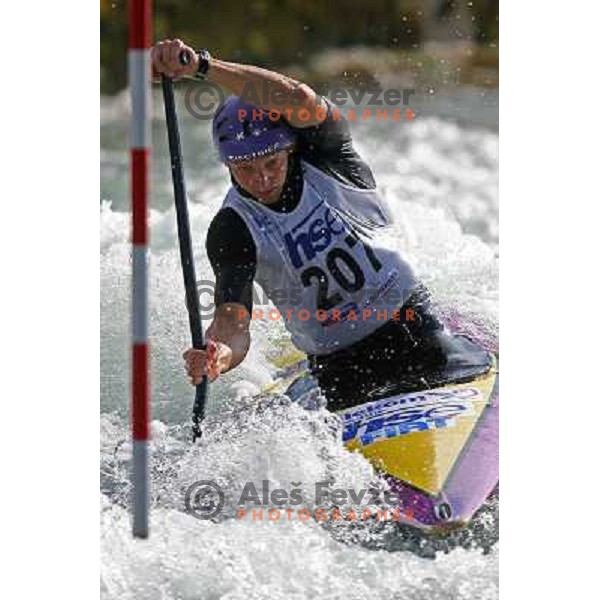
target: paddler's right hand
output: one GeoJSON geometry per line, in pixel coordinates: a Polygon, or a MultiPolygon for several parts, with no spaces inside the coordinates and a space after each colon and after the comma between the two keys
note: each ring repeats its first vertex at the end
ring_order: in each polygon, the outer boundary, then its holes
{"type": "Polygon", "coordinates": [[[183,353],[183,357],[185,361],[187,374],[192,385],[198,385],[206,375],[211,383],[219,377],[222,372],[228,370],[231,364],[232,354],[231,348],[225,344],[213,339],[209,339],[205,349],[201,350],[190,348],[183,353]]]}

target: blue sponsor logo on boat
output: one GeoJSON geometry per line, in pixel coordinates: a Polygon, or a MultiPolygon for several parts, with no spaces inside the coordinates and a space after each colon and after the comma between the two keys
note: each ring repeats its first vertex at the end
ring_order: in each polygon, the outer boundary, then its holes
{"type": "Polygon", "coordinates": [[[392,438],[414,432],[446,428],[454,424],[455,419],[472,413],[474,400],[481,398],[481,392],[475,387],[450,390],[433,390],[417,394],[410,394],[368,404],[356,410],[349,411],[343,415],[344,423],[343,442],[357,438],[364,445],[368,445],[378,440],[392,438]]]}

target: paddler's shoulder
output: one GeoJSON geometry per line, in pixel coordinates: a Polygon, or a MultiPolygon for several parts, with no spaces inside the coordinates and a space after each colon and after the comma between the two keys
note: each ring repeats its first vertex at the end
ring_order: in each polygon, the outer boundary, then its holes
{"type": "Polygon", "coordinates": [[[251,234],[243,218],[231,207],[221,207],[213,218],[209,226],[206,238],[206,246],[209,256],[222,253],[224,247],[255,245],[251,234]]]}

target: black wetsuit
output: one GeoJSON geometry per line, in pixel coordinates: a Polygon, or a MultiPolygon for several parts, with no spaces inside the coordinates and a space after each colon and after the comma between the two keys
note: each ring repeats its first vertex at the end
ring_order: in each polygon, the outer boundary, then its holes
{"type": "MultiPolygon", "coordinates": [[[[366,396],[374,398],[389,392],[391,388],[397,391],[406,391],[436,384],[447,365],[448,349],[448,336],[443,334],[443,327],[430,309],[427,291],[420,287],[404,305],[414,309],[415,321],[390,321],[358,343],[344,349],[325,356],[309,356],[311,368],[333,410],[364,402],[366,396]]],[[[296,148],[290,159],[288,174],[280,200],[267,208],[282,213],[292,211],[297,205],[302,194],[303,186],[300,159],[344,183],[364,189],[376,188],[373,173],[354,148],[347,121],[335,120],[330,112],[327,120],[317,126],[294,130],[297,141],[296,148]]],[[[252,286],[256,271],[256,248],[251,234],[243,220],[232,208],[222,208],[215,216],[209,228],[206,243],[208,256],[216,276],[215,306],[230,302],[244,304],[250,313],[252,309],[252,286]]],[[[256,201],[235,182],[232,177],[232,183],[240,193],[252,201],[256,201]]]]}

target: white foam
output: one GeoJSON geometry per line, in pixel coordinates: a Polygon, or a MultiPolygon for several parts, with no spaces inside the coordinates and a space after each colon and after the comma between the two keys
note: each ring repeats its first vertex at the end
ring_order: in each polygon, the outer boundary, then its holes
{"type": "MultiPolygon", "coordinates": [[[[218,523],[200,521],[182,512],[181,486],[201,477],[230,482],[269,479],[285,484],[295,478],[309,482],[327,476],[353,487],[364,485],[374,476],[371,467],[360,455],[346,452],[330,434],[322,415],[274,411],[261,418],[242,411],[242,420],[233,418],[244,397],[271,378],[272,369],[264,358],[272,340],[285,336],[281,324],[257,322],[252,325],[253,345],[245,364],[210,387],[209,413],[221,415],[206,435],[201,448],[190,448],[187,431],[177,427],[189,423],[193,392],[186,380],[181,353],[190,344],[174,217],[172,201],[163,143],[153,201],[151,214],[150,285],[150,321],[153,415],[155,431],[151,538],[144,542],[131,539],[129,514],[121,505],[128,496],[129,307],[130,281],[129,214],[113,208],[127,206],[127,180],[112,182],[116,191],[101,207],[101,253],[102,433],[101,468],[106,494],[101,498],[102,540],[102,586],[104,599],[181,599],[304,598],[321,597],[350,599],[497,598],[497,549],[488,555],[460,549],[428,561],[408,553],[369,550],[312,522],[259,523],[226,519],[218,523]]],[[[392,136],[361,126],[356,138],[360,151],[368,158],[397,219],[396,233],[399,243],[433,292],[441,312],[455,327],[468,330],[493,347],[497,343],[498,295],[496,246],[497,238],[497,136],[487,131],[471,130],[434,118],[422,120],[392,136]]],[[[190,160],[186,165],[197,279],[213,279],[203,244],[207,229],[227,186],[226,173],[205,157],[198,171],[190,160]]],[[[105,126],[123,129],[127,109],[124,99],[102,105],[105,126]]],[[[186,119],[185,139],[206,145],[209,131],[203,124],[186,119]]],[[[112,165],[122,163],[127,149],[106,154],[112,165]]],[[[373,532],[359,528],[358,536],[364,542],[373,532]]]]}
{"type": "Polygon", "coordinates": [[[128,516],[123,509],[113,507],[102,514],[103,548],[111,550],[102,553],[101,577],[104,600],[198,600],[248,600],[304,600],[312,598],[327,598],[333,600],[388,600],[395,597],[411,600],[438,598],[490,600],[498,598],[497,573],[497,551],[485,556],[477,552],[459,549],[448,555],[440,555],[434,562],[404,553],[377,552],[338,543],[314,523],[288,522],[226,522],[217,524],[196,520],[184,514],[163,510],[154,511],[152,515],[152,538],[142,542],[132,540],[128,516]]]}

